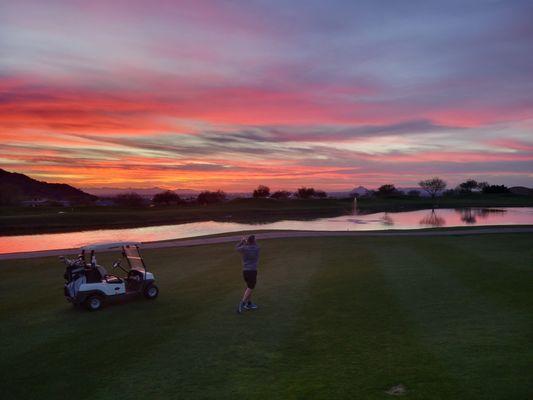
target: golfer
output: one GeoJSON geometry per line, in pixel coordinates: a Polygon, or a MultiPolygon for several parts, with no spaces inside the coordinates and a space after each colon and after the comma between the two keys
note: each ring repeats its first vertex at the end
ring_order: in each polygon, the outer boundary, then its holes
{"type": "Polygon", "coordinates": [[[251,300],[252,292],[256,285],[257,275],[257,269],[259,257],[259,251],[260,249],[256,242],[255,235],[251,235],[247,238],[243,237],[236,247],[237,251],[241,253],[243,268],[243,277],[247,286],[244,292],[242,299],[239,303],[236,311],[240,314],[246,310],[254,310],[258,308],[251,300]]]}

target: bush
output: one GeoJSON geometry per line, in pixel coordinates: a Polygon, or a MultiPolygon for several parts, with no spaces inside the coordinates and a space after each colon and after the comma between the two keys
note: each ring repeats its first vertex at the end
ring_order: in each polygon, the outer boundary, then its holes
{"type": "Polygon", "coordinates": [[[495,194],[510,193],[510,189],[504,185],[488,185],[483,187],[482,192],[485,194],[495,194]]]}
{"type": "Polygon", "coordinates": [[[315,189],[313,188],[302,187],[302,188],[297,189],[296,196],[301,199],[307,199],[313,197],[315,194],[315,189]]]}
{"type": "Polygon", "coordinates": [[[378,188],[377,195],[383,197],[390,197],[399,195],[398,191],[393,184],[386,184],[384,185],[383,185],[378,188]]]}
{"type": "Polygon", "coordinates": [[[265,198],[269,196],[270,194],[270,188],[266,186],[262,185],[259,185],[253,192],[253,197],[256,198],[265,198]]]}
{"type": "Polygon", "coordinates": [[[291,192],[283,190],[281,190],[273,193],[270,197],[276,199],[289,199],[292,194],[291,192]]]}
{"type": "Polygon", "coordinates": [[[413,197],[420,197],[420,192],[417,190],[410,190],[407,194],[408,196],[413,197]]]}
{"type": "Polygon", "coordinates": [[[325,191],[321,190],[316,190],[314,196],[314,197],[321,198],[325,198],[327,197],[327,193],[325,191]]]}
{"type": "Polygon", "coordinates": [[[160,193],[158,193],[153,197],[152,202],[159,205],[163,204],[168,205],[172,204],[176,204],[176,205],[181,203],[181,199],[179,195],[172,191],[168,190],[160,193]]]}
{"type": "Polygon", "coordinates": [[[222,202],[226,200],[226,196],[225,192],[219,190],[215,192],[209,191],[204,191],[200,193],[197,197],[197,202],[200,204],[204,205],[218,203],[222,202]]]}
{"type": "Polygon", "coordinates": [[[473,189],[479,188],[478,187],[478,182],[472,179],[470,179],[462,183],[458,186],[459,191],[463,192],[464,193],[471,193],[473,189]]]}
{"type": "Polygon", "coordinates": [[[113,199],[115,203],[116,204],[120,206],[131,207],[140,207],[144,205],[145,203],[144,199],[138,194],[134,192],[129,193],[120,194],[116,196],[113,199]]]}

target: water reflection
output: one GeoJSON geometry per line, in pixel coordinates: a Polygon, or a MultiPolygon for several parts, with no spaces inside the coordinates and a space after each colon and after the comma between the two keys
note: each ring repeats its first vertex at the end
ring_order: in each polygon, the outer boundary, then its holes
{"type": "Polygon", "coordinates": [[[506,209],[484,208],[463,208],[454,210],[459,214],[460,214],[461,220],[467,224],[477,224],[477,218],[486,219],[495,214],[500,215],[504,214],[508,211],[506,209]]]}
{"type": "Polygon", "coordinates": [[[419,224],[428,226],[439,227],[446,225],[446,220],[442,217],[438,216],[436,210],[432,209],[430,213],[425,216],[420,220],[419,224]]]}
{"type": "Polygon", "coordinates": [[[387,226],[391,226],[394,225],[394,221],[390,215],[388,214],[390,213],[385,212],[382,218],[383,224],[383,225],[387,226]]]}
{"type": "Polygon", "coordinates": [[[333,217],[308,220],[286,220],[258,223],[257,219],[251,223],[239,223],[235,221],[208,221],[192,223],[124,229],[99,230],[78,232],[0,237],[0,253],[6,253],[55,249],[74,248],[90,243],[109,241],[137,241],[141,242],[176,239],[249,230],[299,230],[322,231],[362,231],[392,229],[417,229],[428,227],[478,225],[533,225],[533,208],[528,207],[520,208],[483,208],[420,210],[414,211],[365,214],[357,213],[333,217]]]}

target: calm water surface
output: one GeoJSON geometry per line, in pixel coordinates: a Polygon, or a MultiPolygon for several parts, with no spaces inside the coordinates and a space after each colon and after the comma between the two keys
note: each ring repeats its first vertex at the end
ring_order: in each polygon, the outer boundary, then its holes
{"type": "Polygon", "coordinates": [[[533,207],[522,208],[478,208],[456,209],[416,210],[418,211],[378,213],[362,215],[357,213],[333,218],[325,218],[301,221],[289,220],[260,224],[252,224],[210,221],[193,223],[135,228],[102,230],[48,234],[9,236],[0,237],[0,254],[16,252],[61,249],[79,247],[90,243],[112,241],[136,241],[143,242],[193,237],[246,230],[300,230],[323,231],[365,231],[391,229],[417,229],[433,227],[483,226],[490,225],[533,225],[533,207]]]}

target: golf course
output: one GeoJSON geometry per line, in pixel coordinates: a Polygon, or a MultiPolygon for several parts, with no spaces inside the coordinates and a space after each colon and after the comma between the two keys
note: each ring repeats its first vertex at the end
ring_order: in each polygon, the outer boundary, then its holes
{"type": "MultiPolygon", "coordinates": [[[[0,261],[0,392],[3,399],[330,399],[384,399],[396,397],[386,392],[401,385],[400,396],[411,399],[528,399],[533,393],[531,378],[533,297],[532,232],[457,236],[375,237],[316,237],[260,240],[261,252],[258,283],[253,299],[261,308],[237,316],[235,308],[244,288],[241,275],[241,261],[231,242],[178,248],[144,249],[143,256],[161,291],[157,300],[140,299],[109,306],[97,312],[76,309],[66,302],[63,293],[63,265],[54,257],[0,261]]],[[[109,268],[117,253],[99,254],[98,262],[109,268]]]]}
{"type": "MultiPolygon", "coordinates": [[[[55,232],[68,232],[84,230],[127,228],[207,221],[222,221],[263,223],[289,219],[312,219],[345,215],[354,212],[354,203],[352,198],[300,199],[281,200],[270,199],[238,198],[227,202],[205,205],[191,204],[176,206],[148,207],[93,207],[89,206],[71,207],[0,207],[0,235],[13,235],[55,232]]],[[[418,197],[388,198],[364,198],[357,200],[357,209],[362,213],[372,213],[386,211],[401,211],[427,209],[479,207],[483,208],[500,207],[533,207],[533,196],[500,195],[496,194],[482,195],[475,194],[455,197],[442,197],[435,199],[418,197]]]]}

